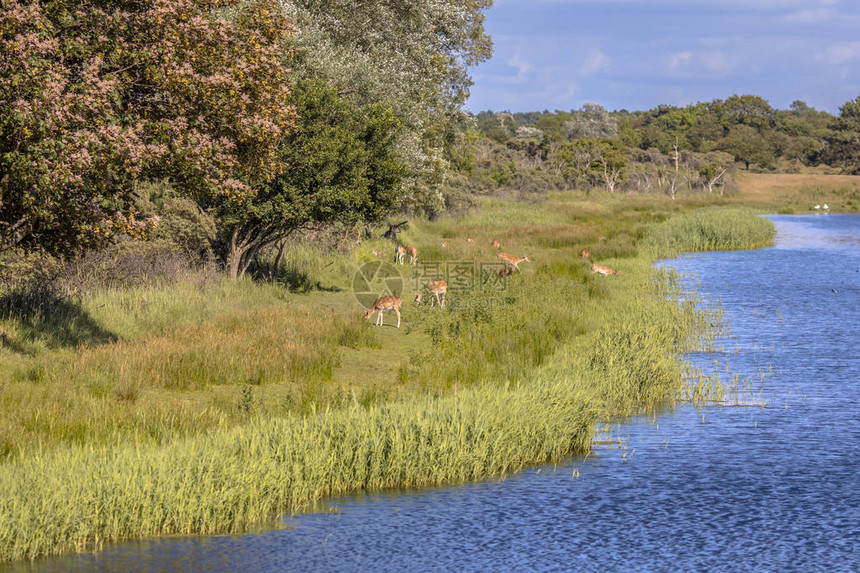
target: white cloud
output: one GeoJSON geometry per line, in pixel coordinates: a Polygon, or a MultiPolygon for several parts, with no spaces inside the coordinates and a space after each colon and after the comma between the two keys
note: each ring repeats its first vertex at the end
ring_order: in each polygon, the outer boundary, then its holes
{"type": "Polygon", "coordinates": [[[675,71],[679,71],[687,66],[691,61],[693,56],[692,52],[688,51],[684,51],[669,56],[669,66],[670,70],[675,71]]]}
{"type": "Polygon", "coordinates": [[[836,10],[832,8],[823,8],[804,10],[790,14],[784,17],[784,21],[788,23],[815,24],[826,22],[835,18],[839,15],[836,10]]]}
{"type": "Polygon", "coordinates": [[[847,63],[851,61],[860,59],[860,41],[854,41],[852,42],[847,42],[831,45],[826,51],[824,58],[826,63],[837,65],[847,63]]]}
{"type": "Polygon", "coordinates": [[[594,50],[591,54],[585,61],[582,66],[580,72],[587,75],[595,73],[599,71],[608,69],[611,64],[611,58],[600,50],[594,50]]]}
{"type": "MultiPolygon", "coordinates": [[[[700,77],[705,73],[709,76],[724,76],[738,69],[740,62],[737,55],[731,55],[723,51],[712,50],[704,51],[683,51],[670,54],[663,59],[664,63],[670,72],[678,76],[687,77],[700,77]]],[[[750,66],[750,61],[745,64],[750,66]]]]}
{"type": "Polygon", "coordinates": [[[498,79],[504,83],[517,84],[526,83],[527,75],[532,68],[532,65],[527,61],[521,58],[520,54],[514,54],[507,62],[508,66],[512,67],[517,69],[517,73],[514,77],[509,76],[498,79]]]}

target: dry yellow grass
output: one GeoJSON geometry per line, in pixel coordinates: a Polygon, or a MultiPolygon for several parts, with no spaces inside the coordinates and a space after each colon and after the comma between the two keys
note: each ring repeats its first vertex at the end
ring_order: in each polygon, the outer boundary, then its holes
{"type": "Polygon", "coordinates": [[[856,212],[860,207],[860,177],[847,175],[814,174],[810,173],[798,174],[774,174],[740,173],[737,178],[740,192],[728,198],[727,202],[787,213],[799,213],[812,212],[815,204],[829,204],[831,212],[856,212]]]}

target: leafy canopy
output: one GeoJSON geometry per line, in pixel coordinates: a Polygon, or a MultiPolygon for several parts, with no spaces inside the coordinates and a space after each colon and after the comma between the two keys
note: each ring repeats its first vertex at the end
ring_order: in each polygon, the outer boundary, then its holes
{"type": "Polygon", "coordinates": [[[18,245],[62,253],[103,243],[110,236],[111,214],[125,206],[135,180],[170,177],[177,190],[192,196],[243,197],[253,185],[277,172],[276,144],[293,122],[283,44],[291,29],[274,0],[33,0],[3,0],[0,21],[0,249],[18,245]]]}

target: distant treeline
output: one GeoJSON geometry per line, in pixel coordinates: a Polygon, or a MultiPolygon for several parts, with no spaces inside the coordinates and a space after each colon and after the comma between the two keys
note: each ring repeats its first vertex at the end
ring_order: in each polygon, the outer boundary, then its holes
{"type": "Polygon", "coordinates": [[[680,107],[662,105],[647,111],[608,111],[598,104],[588,103],[577,110],[516,113],[485,111],[476,115],[474,128],[463,135],[460,154],[451,158],[462,177],[453,178],[449,196],[455,201],[464,197],[455,190],[506,192],[526,199],[535,198],[550,189],[563,186],[666,193],[673,195],[680,190],[722,193],[731,188],[734,169],[793,172],[809,169],[860,174],[860,97],[843,105],[838,116],[811,108],[803,101],[795,101],[788,110],[775,109],[763,98],[752,95],[734,95],[726,99],[680,107]]]}

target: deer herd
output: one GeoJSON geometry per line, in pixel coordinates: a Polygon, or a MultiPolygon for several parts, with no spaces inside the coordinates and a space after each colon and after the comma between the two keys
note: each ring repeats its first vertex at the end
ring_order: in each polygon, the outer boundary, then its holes
{"type": "MultiPolygon", "coordinates": [[[[374,313],[377,313],[376,326],[382,326],[384,322],[383,312],[393,310],[397,316],[397,329],[401,323],[401,314],[400,310],[402,299],[397,296],[389,295],[377,298],[370,309],[365,312],[365,318],[369,320],[374,313]]],[[[445,280],[439,279],[426,284],[424,289],[415,295],[414,302],[417,306],[422,303],[426,296],[430,301],[430,307],[438,303],[440,308],[445,307],[448,284],[445,280]]],[[[498,274],[500,278],[508,277],[520,271],[519,264],[531,261],[528,256],[518,257],[509,253],[498,252],[496,256],[505,264],[498,274]]],[[[415,246],[398,244],[395,248],[395,264],[403,265],[408,254],[410,265],[416,265],[418,254],[415,246]]],[[[611,275],[617,275],[618,271],[603,265],[593,263],[590,268],[592,274],[611,275]]],[[[580,250],[580,257],[584,260],[589,260],[590,254],[588,248],[580,250]]],[[[498,250],[502,248],[499,239],[492,239],[491,246],[498,250]]],[[[470,236],[465,238],[467,245],[475,245],[475,239],[470,236]]],[[[449,242],[444,240],[441,244],[442,248],[449,248],[449,242]]],[[[373,250],[373,254],[377,256],[383,256],[383,251],[373,250]]]]}

